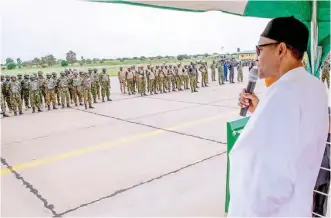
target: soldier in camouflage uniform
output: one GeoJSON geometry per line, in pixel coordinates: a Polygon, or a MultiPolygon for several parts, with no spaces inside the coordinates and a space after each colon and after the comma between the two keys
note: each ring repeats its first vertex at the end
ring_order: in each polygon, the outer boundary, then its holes
{"type": "Polygon", "coordinates": [[[6,113],[6,104],[4,98],[3,88],[3,84],[5,80],[4,81],[4,77],[5,76],[1,75],[1,80],[0,84],[1,83],[0,87],[1,85],[0,95],[1,109],[1,113],[3,116],[4,117],[8,117],[8,115],[6,113]]]}
{"type": "Polygon", "coordinates": [[[322,71],[321,78],[323,85],[325,82],[326,79],[328,90],[330,87],[330,62],[326,60],[323,65],[322,67],[322,71]]]}
{"type": "Polygon", "coordinates": [[[46,78],[47,76],[45,83],[46,99],[46,103],[48,107],[48,110],[50,110],[50,105],[52,102],[53,109],[57,109],[56,104],[56,99],[55,88],[57,84],[57,83],[56,79],[53,78],[51,73],[47,73],[46,78]]]}
{"type": "Polygon", "coordinates": [[[138,69],[139,80],[137,81],[139,82],[138,86],[139,94],[142,96],[146,96],[146,77],[145,72],[142,66],[141,65],[140,69],[138,69]]]}
{"type": "Polygon", "coordinates": [[[137,93],[136,92],[137,87],[138,89],[137,80],[137,72],[135,71],[137,71],[135,67],[135,65],[133,65],[131,69],[132,72],[134,76],[133,79],[133,94],[137,93]]]}
{"type": "Polygon", "coordinates": [[[126,74],[126,78],[128,90],[128,93],[129,95],[134,94],[134,89],[133,85],[134,73],[131,68],[128,68],[126,74]]]}
{"type": "Polygon", "coordinates": [[[95,82],[96,94],[97,95],[99,100],[100,100],[101,96],[101,77],[103,76],[99,75],[98,70],[97,68],[94,68],[94,78],[95,82]]]}
{"type": "MultiPolygon", "coordinates": [[[[60,101],[60,96],[59,89],[57,84],[56,82],[55,91],[56,97],[58,106],[62,105],[61,104],[60,101]]],[[[54,81],[57,81],[57,76],[56,72],[53,72],[52,74],[52,78],[56,80],[54,81]]]]}
{"type": "Polygon", "coordinates": [[[242,67],[243,69],[242,64],[240,61],[237,66],[237,81],[239,82],[243,82],[243,70],[242,67]]]}
{"type": "Polygon", "coordinates": [[[43,73],[44,72],[40,71],[38,73],[38,79],[41,90],[40,94],[41,96],[41,102],[42,106],[44,101],[42,100],[45,99],[46,99],[46,94],[45,79],[43,75],[43,73]]]}
{"type": "Polygon", "coordinates": [[[107,97],[107,101],[113,101],[110,98],[110,89],[111,83],[109,74],[107,74],[106,69],[107,68],[103,68],[102,70],[102,74],[100,74],[101,91],[102,98],[102,102],[105,102],[104,98],[105,98],[106,95],[107,97]]]}
{"type": "Polygon", "coordinates": [[[146,78],[147,88],[147,92],[150,92],[150,85],[149,76],[151,67],[149,63],[147,66],[147,69],[145,71],[146,78]]]}
{"type": "Polygon", "coordinates": [[[154,94],[157,94],[156,89],[156,79],[154,67],[150,67],[148,70],[147,68],[150,86],[149,89],[149,91],[152,96],[154,91],[154,94]]]}
{"type": "Polygon", "coordinates": [[[177,91],[175,90],[176,86],[176,78],[173,70],[172,65],[169,65],[168,70],[168,76],[169,80],[168,84],[168,88],[169,92],[171,88],[172,91],[177,91]]]}
{"type": "Polygon", "coordinates": [[[40,94],[41,90],[40,87],[39,82],[34,74],[30,77],[29,89],[30,93],[30,101],[32,109],[32,113],[35,113],[35,109],[38,108],[38,112],[42,112],[41,108],[40,110],[41,103],[40,94]]]}
{"type": "Polygon", "coordinates": [[[70,69],[66,71],[65,70],[65,74],[68,79],[68,87],[70,99],[70,102],[73,104],[74,103],[73,98],[73,77],[71,69],[70,69]]]}
{"type": "Polygon", "coordinates": [[[2,86],[3,90],[5,102],[7,103],[8,110],[9,108],[9,113],[13,112],[12,111],[11,101],[11,97],[9,91],[8,86],[10,82],[10,76],[8,75],[5,76],[6,80],[3,83],[3,88],[2,86]]]}
{"type": "Polygon", "coordinates": [[[66,103],[68,108],[70,108],[70,106],[69,101],[70,103],[69,94],[69,88],[68,90],[69,81],[67,77],[66,77],[64,72],[62,70],[60,73],[60,76],[57,82],[58,88],[59,88],[59,92],[61,96],[61,100],[62,108],[64,108],[66,103]]]}
{"type": "Polygon", "coordinates": [[[89,108],[93,109],[94,107],[92,106],[91,89],[91,78],[89,73],[84,72],[84,75],[82,81],[83,93],[83,97],[84,101],[85,109],[87,109],[87,103],[89,104],[89,108]]]}
{"type": "Polygon", "coordinates": [[[75,104],[75,106],[78,106],[78,100],[80,104],[82,107],[83,103],[83,95],[82,78],[83,72],[78,73],[80,74],[79,76],[77,71],[74,71],[73,73],[74,77],[72,78],[73,92],[73,100],[75,104]]]}
{"type": "Polygon", "coordinates": [[[159,87],[160,93],[168,93],[165,91],[166,87],[166,78],[164,70],[163,71],[164,66],[160,66],[162,67],[158,70],[159,82],[159,87]]]}
{"type": "Polygon", "coordinates": [[[89,69],[89,74],[91,85],[91,91],[93,99],[93,102],[96,103],[98,102],[96,100],[97,96],[97,92],[96,87],[95,78],[92,68],[91,71],[89,69]]]}
{"type": "Polygon", "coordinates": [[[161,93],[160,88],[161,84],[160,83],[161,78],[160,80],[160,70],[158,64],[155,68],[155,72],[154,70],[155,76],[155,86],[157,91],[161,93]]]}
{"type": "Polygon", "coordinates": [[[30,79],[28,74],[26,74],[25,73],[24,78],[21,83],[22,91],[22,99],[24,100],[24,104],[27,111],[28,108],[31,108],[31,106],[29,106],[29,98],[30,100],[29,91],[29,87],[30,79]]]}
{"type": "Polygon", "coordinates": [[[199,70],[201,73],[202,77],[201,82],[201,86],[203,87],[207,87],[207,81],[208,75],[207,68],[207,64],[208,63],[204,62],[200,65],[199,70]]]}
{"type": "Polygon", "coordinates": [[[23,80],[23,79],[22,75],[23,77],[22,73],[18,73],[17,76],[17,81],[22,82],[23,80]]]}
{"type": "Polygon", "coordinates": [[[181,67],[181,66],[179,63],[177,67],[175,64],[174,73],[175,71],[176,81],[176,88],[180,91],[184,90],[182,89],[183,73],[181,67]]]}
{"type": "Polygon", "coordinates": [[[182,68],[183,75],[184,89],[186,90],[190,88],[188,86],[189,82],[189,78],[188,69],[189,71],[188,65],[184,65],[184,68],[182,68]]]}
{"type": "Polygon", "coordinates": [[[190,78],[190,84],[192,94],[193,92],[197,92],[196,87],[197,89],[197,80],[196,80],[198,72],[196,66],[196,64],[192,62],[190,66],[189,65],[189,69],[188,71],[190,78]]]}
{"type": "Polygon", "coordinates": [[[120,71],[118,73],[118,78],[120,85],[120,89],[122,94],[126,94],[126,71],[122,69],[124,68],[122,67],[120,67],[120,71]]]}
{"type": "Polygon", "coordinates": [[[212,78],[212,81],[216,81],[216,64],[214,60],[211,66],[211,70],[212,76],[211,74],[212,78]]]}
{"type": "Polygon", "coordinates": [[[219,85],[223,85],[224,83],[224,62],[222,61],[220,61],[218,65],[218,79],[219,85]]]}

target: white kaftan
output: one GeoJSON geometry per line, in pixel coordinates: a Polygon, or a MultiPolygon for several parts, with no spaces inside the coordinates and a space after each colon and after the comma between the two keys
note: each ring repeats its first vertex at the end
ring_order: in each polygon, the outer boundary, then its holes
{"type": "Polygon", "coordinates": [[[282,216],[291,217],[295,216],[302,217],[311,217],[313,190],[321,164],[326,143],[328,128],[328,107],[326,91],[324,86],[318,79],[307,73],[303,67],[299,67],[290,71],[269,87],[266,95],[260,102],[230,153],[230,202],[228,216],[273,217],[282,216]]]}

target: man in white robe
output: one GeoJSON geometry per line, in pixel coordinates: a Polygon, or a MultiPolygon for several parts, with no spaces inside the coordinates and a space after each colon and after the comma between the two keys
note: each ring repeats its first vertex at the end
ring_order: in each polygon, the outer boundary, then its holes
{"type": "Polygon", "coordinates": [[[269,87],[265,97],[260,102],[255,94],[241,93],[239,103],[241,107],[248,107],[252,115],[250,119],[230,153],[230,202],[228,216],[251,217],[311,217],[313,191],[323,156],[328,129],[328,110],[326,90],[319,80],[307,72],[302,65],[303,54],[307,48],[309,34],[308,30],[303,23],[293,17],[277,18],[270,21],[260,38],[257,48],[257,61],[258,71],[260,79],[273,78],[275,82],[269,87]]]}

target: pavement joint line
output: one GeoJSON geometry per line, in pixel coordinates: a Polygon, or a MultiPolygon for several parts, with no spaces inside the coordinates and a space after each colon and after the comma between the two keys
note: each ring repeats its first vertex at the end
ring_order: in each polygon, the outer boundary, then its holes
{"type": "MultiPolygon", "coordinates": [[[[17,180],[21,181],[24,186],[38,199],[43,203],[44,208],[51,212],[54,215],[52,216],[61,217],[55,210],[54,207],[54,205],[49,203],[49,201],[44,197],[42,195],[34,186],[25,179],[24,178],[24,177],[14,170],[12,166],[8,164],[8,163],[5,159],[1,157],[1,163],[8,168],[13,175],[14,175],[17,180]]],[[[19,209],[18,207],[17,209],[19,209]]]]}
{"type": "Polygon", "coordinates": [[[210,156],[195,162],[182,167],[164,174],[136,184],[127,188],[124,188],[116,191],[109,195],[104,196],[92,201],[80,205],[76,207],[63,212],[56,215],[53,217],[57,217],[62,216],[82,208],[96,203],[106,199],[110,199],[118,195],[131,190],[140,186],[146,185],[153,182],[161,179],[165,177],[182,171],[188,168],[193,167],[199,164],[212,159],[220,156],[227,153],[225,151],[210,156]]]}
{"type": "Polygon", "coordinates": [[[46,165],[53,162],[69,158],[86,154],[91,152],[109,148],[115,146],[145,138],[151,137],[157,135],[161,133],[169,132],[191,137],[208,141],[221,144],[226,144],[225,142],[215,141],[217,140],[208,139],[198,136],[182,133],[175,131],[177,129],[185,127],[193,126],[199,124],[205,123],[210,121],[222,118],[229,115],[236,114],[233,112],[229,113],[225,113],[221,115],[216,116],[202,119],[180,124],[170,127],[166,129],[162,128],[155,127],[153,128],[157,130],[134,134],[120,139],[80,149],[78,149],[68,152],[53,156],[37,159],[32,161],[19,164],[15,165],[10,168],[4,168],[0,170],[0,175],[4,175],[9,173],[13,171],[19,171],[31,168],[34,168],[42,165],[46,165]]]}

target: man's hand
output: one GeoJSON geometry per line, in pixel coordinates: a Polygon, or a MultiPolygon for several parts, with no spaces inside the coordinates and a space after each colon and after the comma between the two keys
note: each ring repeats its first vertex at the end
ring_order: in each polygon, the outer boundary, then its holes
{"type": "Polygon", "coordinates": [[[247,90],[243,89],[239,96],[239,100],[238,105],[242,108],[249,106],[248,107],[248,111],[251,113],[253,113],[255,110],[259,102],[259,98],[254,94],[245,93],[247,92],[245,91],[247,90]]]}

